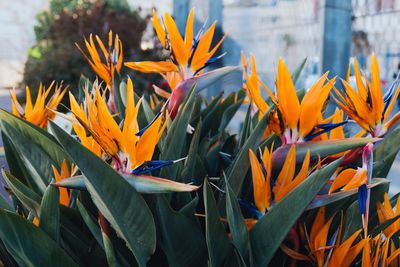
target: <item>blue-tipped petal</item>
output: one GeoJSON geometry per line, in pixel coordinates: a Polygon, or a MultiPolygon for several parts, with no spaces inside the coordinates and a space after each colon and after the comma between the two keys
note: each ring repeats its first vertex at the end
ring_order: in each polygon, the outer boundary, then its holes
{"type": "Polygon", "coordinates": [[[157,120],[160,115],[161,115],[162,111],[161,111],[156,114],[156,115],[148,125],[147,125],[138,132],[137,131],[136,136],[142,136],[145,131],[157,120]]]}
{"type": "Polygon", "coordinates": [[[136,168],[131,172],[131,174],[136,175],[145,174],[151,172],[151,171],[159,169],[166,166],[172,165],[175,162],[171,160],[155,160],[153,161],[146,161],[142,164],[136,168]]]}
{"type": "Polygon", "coordinates": [[[358,189],[358,195],[359,209],[361,214],[364,215],[366,211],[367,199],[368,189],[366,184],[362,184],[358,189]]]}
{"type": "Polygon", "coordinates": [[[257,219],[258,220],[262,218],[264,214],[257,209],[254,205],[244,200],[240,199],[238,199],[238,201],[241,207],[247,212],[251,215],[255,216],[257,219]]]}
{"type": "Polygon", "coordinates": [[[384,97],[384,104],[385,104],[383,113],[382,114],[383,117],[389,105],[394,94],[396,90],[400,84],[400,72],[399,72],[396,78],[391,84],[389,88],[385,94],[384,97]]]}
{"type": "Polygon", "coordinates": [[[178,162],[186,159],[188,157],[186,157],[175,160],[160,160],[146,161],[142,164],[136,168],[131,172],[131,174],[136,175],[145,174],[158,169],[174,164],[178,162]]]}
{"type": "Polygon", "coordinates": [[[309,141],[318,136],[322,134],[326,133],[330,131],[347,123],[348,121],[346,120],[338,123],[334,123],[318,124],[316,127],[322,130],[309,134],[305,137],[304,138],[305,141],[309,141]]]}
{"type": "Polygon", "coordinates": [[[193,75],[196,75],[205,68],[209,66],[217,61],[227,54],[226,52],[218,56],[212,57],[203,65],[205,66],[203,66],[197,70],[195,72],[193,75]]]}

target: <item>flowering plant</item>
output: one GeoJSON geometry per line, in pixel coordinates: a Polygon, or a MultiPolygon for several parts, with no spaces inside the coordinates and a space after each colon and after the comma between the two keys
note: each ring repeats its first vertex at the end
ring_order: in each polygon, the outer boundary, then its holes
{"type": "Polygon", "coordinates": [[[207,67],[225,55],[216,55],[224,38],[211,47],[215,26],[203,27],[196,36],[193,32],[194,10],[189,13],[184,37],[180,34],[172,17],[167,13],[161,20],[154,11],[153,24],[161,44],[167,51],[169,59],[158,62],[124,62],[122,39],[110,32],[107,46],[100,38],[91,36],[85,40],[85,48],[79,48],[98,77],[96,81],[82,80],[80,86],[82,98],[78,99],[69,93],[69,114],[60,114],[56,108],[67,91],[61,84],[41,85],[36,101],[32,101],[27,87],[25,105],[18,102],[15,91],[11,92],[13,113],[0,110],[0,124],[9,171],[2,171],[11,200],[0,198],[0,260],[7,266],[231,266],[264,266],[268,265],[309,266],[397,266],[399,262],[400,199],[398,194],[390,198],[388,194],[389,182],[386,177],[400,148],[400,130],[395,128],[400,116],[392,113],[400,88],[397,79],[383,96],[377,59],[372,54],[370,78],[360,72],[355,61],[355,87],[342,79],[343,89],[339,91],[336,79],[324,74],[308,90],[296,90],[295,85],[301,66],[291,75],[283,60],[279,59],[275,88],[268,88],[258,75],[255,58],[242,55],[243,89],[224,97],[222,93],[208,102],[199,96],[198,92],[239,68],[230,66],[207,72],[207,67]],[[130,77],[121,77],[119,73],[124,66],[145,73],[159,73],[168,83],[169,89],[154,88],[155,94],[138,96],[130,77]],[[240,108],[248,106],[241,130],[233,135],[227,126],[240,108]],[[72,129],[63,129],[52,121],[56,115],[69,122],[72,129]],[[359,125],[360,132],[351,136],[346,130],[355,124],[359,125]],[[336,111],[329,115],[326,105],[337,105],[336,111]]]}

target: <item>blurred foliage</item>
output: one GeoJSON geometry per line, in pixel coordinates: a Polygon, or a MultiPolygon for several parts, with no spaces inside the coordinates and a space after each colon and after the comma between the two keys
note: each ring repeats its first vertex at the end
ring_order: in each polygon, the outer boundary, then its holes
{"type": "MultiPolygon", "coordinates": [[[[83,37],[89,38],[90,34],[99,35],[102,40],[107,42],[109,29],[120,36],[124,44],[124,60],[157,60],[162,56],[161,52],[158,48],[142,50],[141,45],[142,38],[150,19],[141,17],[138,10],[130,10],[127,0],[50,0],[49,9],[37,14],[37,23],[35,27],[36,43],[28,52],[28,59],[26,63],[21,87],[27,85],[33,89],[37,88],[40,82],[46,85],[50,84],[53,80],[62,81],[69,86],[72,93],[76,94],[81,73],[94,80],[95,75],[86,62],[84,57],[76,47],[75,42],[85,50],[83,37]]],[[[151,84],[160,80],[157,75],[142,75],[135,73],[135,86],[139,92],[145,90],[151,89],[151,84]]],[[[33,91],[33,96],[38,92],[33,91]]]]}

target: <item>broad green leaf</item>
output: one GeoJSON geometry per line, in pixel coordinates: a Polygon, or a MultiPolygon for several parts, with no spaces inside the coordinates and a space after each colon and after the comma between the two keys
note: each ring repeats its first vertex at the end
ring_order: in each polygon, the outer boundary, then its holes
{"type": "Polygon", "coordinates": [[[339,166],[342,159],[339,159],[320,169],[315,171],[304,181],[288,194],[280,201],[266,214],[260,219],[250,232],[250,236],[252,252],[252,256],[254,261],[254,266],[266,266],[270,261],[289,231],[304,211],[309,204],[323,187],[339,166]]]}
{"type": "Polygon", "coordinates": [[[40,193],[44,193],[48,184],[50,183],[52,174],[52,166],[57,166],[57,162],[56,162],[39,146],[31,141],[30,137],[22,134],[9,124],[5,121],[1,122],[2,129],[12,143],[16,153],[17,153],[16,157],[20,159],[22,166],[21,168],[24,174],[25,179],[29,180],[29,184],[34,184],[36,189],[37,187],[40,191],[40,193]]]}
{"type": "Polygon", "coordinates": [[[5,196],[0,195],[0,209],[4,209],[6,210],[13,211],[13,210],[10,205],[4,197],[5,196]]]}
{"type": "Polygon", "coordinates": [[[245,143],[249,135],[251,127],[251,111],[252,109],[250,104],[248,107],[244,121],[240,131],[238,145],[239,150],[245,143]]]}
{"type": "Polygon", "coordinates": [[[60,248],[57,243],[50,238],[45,232],[17,214],[0,209],[0,238],[3,242],[9,252],[20,266],[33,266],[37,267],[48,266],[58,266],[62,267],[66,266],[78,266],[67,254],[67,253],[60,248]]]}
{"type": "MultiPolygon", "coordinates": [[[[102,233],[96,219],[92,216],[80,201],[78,199],[77,204],[77,206],[80,213],[86,225],[89,229],[92,235],[100,246],[104,249],[104,244],[103,240],[102,233]]],[[[131,266],[118,250],[115,251],[119,263],[120,263],[124,266],[131,266]]]]}
{"type": "Polygon", "coordinates": [[[374,153],[374,159],[376,159],[373,166],[373,177],[377,177],[386,178],[389,172],[398,152],[400,149],[400,128],[398,128],[386,135],[384,139],[381,143],[377,144],[374,153]]]}
{"type": "Polygon", "coordinates": [[[125,117],[125,106],[122,99],[121,91],[126,91],[127,86],[125,82],[120,79],[122,78],[118,75],[115,75],[113,83],[113,90],[114,96],[113,94],[114,100],[115,110],[119,117],[119,118],[124,119],[125,117]]]}
{"type": "MultiPolygon", "coordinates": [[[[307,210],[309,210],[323,206],[325,206],[331,204],[349,197],[357,195],[358,191],[358,188],[350,190],[342,191],[341,191],[329,194],[320,195],[316,196],[314,200],[308,205],[307,210]]],[[[372,178],[372,182],[368,187],[369,189],[373,188],[382,184],[387,184],[390,182],[386,179],[378,178],[374,178],[373,180],[372,178]]]]}
{"type": "MultiPolygon", "coordinates": [[[[187,184],[177,182],[166,179],[150,176],[140,175],[140,176],[125,174],[120,174],[137,192],[142,193],[149,194],[158,193],[181,192],[187,192],[197,190],[198,186],[187,184]]],[[[52,184],[52,185],[62,187],[81,190],[87,190],[85,180],[83,175],[78,175],[73,177],[64,179],[52,184]]]]}
{"type": "Polygon", "coordinates": [[[94,238],[95,238],[99,245],[104,246],[103,242],[102,241],[102,234],[97,222],[87,210],[79,200],[77,202],[77,206],[82,218],[86,224],[86,225],[92,234],[94,238]]]}
{"type": "MultiPolygon", "coordinates": [[[[164,146],[160,155],[160,159],[165,160],[174,160],[187,155],[182,155],[185,142],[186,138],[187,128],[189,124],[192,112],[196,93],[196,87],[194,86],[191,90],[184,103],[180,107],[177,115],[168,130],[168,134],[164,142],[164,146]]],[[[172,180],[175,180],[177,176],[178,164],[173,165],[168,167],[163,168],[160,173],[160,177],[167,177],[172,180]]]]}
{"type": "MultiPolygon", "coordinates": [[[[380,140],[379,138],[347,138],[343,139],[320,141],[300,143],[296,144],[296,159],[297,163],[303,162],[305,156],[308,150],[310,151],[310,155],[312,160],[318,160],[319,157],[323,158],[324,157],[335,154],[355,148],[363,146],[371,142],[372,143],[376,142],[380,140]]],[[[281,146],[273,152],[272,159],[273,173],[277,173],[281,168],[286,158],[287,153],[292,145],[288,144],[281,146]]]]}
{"type": "Polygon", "coordinates": [[[59,168],[63,160],[66,160],[69,164],[71,161],[68,155],[67,155],[56,141],[54,137],[43,129],[21,119],[16,117],[4,110],[0,109],[0,120],[1,122],[5,121],[27,138],[33,143],[41,147],[46,154],[56,163],[55,167],[59,168]]]}
{"type": "MultiPolygon", "coordinates": [[[[3,143],[6,155],[7,164],[10,171],[14,176],[19,177],[25,184],[29,183],[24,179],[24,175],[20,165],[18,164],[22,161],[18,158],[17,152],[8,136],[2,131],[1,132],[1,136],[3,143]]],[[[31,184],[28,185],[32,186],[31,184]]]]}
{"type": "Polygon", "coordinates": [[[50,126],[56,137],[61,144],[85,176],[85,184],[94,202],[104,216],[116,231],[120,237],[126,241],[128,246],[133,253],[140,266],[145,266],[148,259],[155,250],[156,241],[154,220],[149,208],[141,195],[122,177],[107,164],[80,144],[52,122],[50,126]]]}
{"type": "Polygon", "coordinates": [[[27,207],[30,211],[34,213],[35,216],[39,217],[40,211],[40,209],[41,197],[21,182],[11,174],[9,172],[2,170],[2,175],[4,179],[10,188],[11,190],[23,205],[27,207]]]}
{"type": "Polygon", "coordinates": [[[200,119],[199,123],[198,123],[191,142],[188,153],[187,158],[185,162],[184,168],[181,174],[182,180],[182,181],[186,182],[190,182],[192,181],[194,177],[196,158],[197,153],[200,139],[200,134],[202,126],[202,120],[200,119]]]}
{"type": "Polygon", "coordinates": [[[227,195],[226,200],[226,212],[230,230],[234,244],[240,254],[242,258],[246,258],[248,253],[249,243],[249,234],[246,227],[243,215],[242,214],[235,194],[230,187],[225,177],[226,188],[225,189],[227,195]]]}
{"type": "Polygon", "coordinates": [[[114,249],[113,245],[111,241],[105,232],[102,231],[102,236],[103,240],[104,248],[106,254],[108,266],[113,267],[118,267],[119,265],[115,255],[114,249]]]}
{"type": "Polygon", "coordinates": [[[231,246],[230,242],[220,218],[214,196],[210,186],[206,179],[203,186],[203,194],[205,210],[206,220],[206,238],[209,257],[209,266],[222,266],[227,257],[231,250],[231,246]]]}
{"type": "Polygon", "coordinates": [[[39,225],[42,230],[57,243],[59,244],[60,238],[60,219],[59,196],[59,189],[50,185],[49,185],[46,190],[43,196],[41,203],[40,216],[39,225]]]}
{"type": "Polygon", "coordinates": [[[228,172],[227,178],[230,185],[233,191],[237,195],[241,188],[243,181],[248,170],[250,165],[248,156],[248,152],[250,148],[254,150],[258,143],[265,129],[268,122],[269,111],[265,113],[243,145],[244,146],[240,146],[240,150],[236,156],[228,172]]]}
{"type": "Polygon", "coordinates": [[[192,220],[179,212],[176,211],[171,208],[164,196],[158,194],[155,207],[157,212],[156,223],[158,231],[159,244],[165,253],[166,257],[167,257],[169,266],[204,266],[207,255],[206,245],[203,233],[200,227],[192,220]]]}

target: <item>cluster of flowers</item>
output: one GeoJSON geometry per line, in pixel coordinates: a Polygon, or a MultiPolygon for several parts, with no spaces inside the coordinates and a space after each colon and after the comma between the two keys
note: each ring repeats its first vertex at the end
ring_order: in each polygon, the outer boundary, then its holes
{"type": "MultiPolygon", "coordinates": [[[[261,151],[248,150],[253,182],[253,201],[250,205],[254,216],[245,220],[249,229],[282,199],[307,178],[314,171],[327,162],[343,157],[343,162],[329,181],[321,194],[325,196],[357,191],[363,227],[345,238],[342,234],[341,223],[339,229],[331,229],[332,221],[338,217],[343,221],[343,215],[327,214],[324,206],[319,208],[310,229],[298,222],[289,234],[293,241],[293,247],[282,244],[281,249],[294,260],[311,262],[319,266],[349,266],[361,252],[364,266],[384,266],[397,263],[400,250],[390,238],[400,230],[400,221],[396,221],[380,233],[372,236],[368,230],[370,191],[372,185],[372,166],[374,143],[385,137],[400,119],[400,113],[391,114],[400,92],[400,88],[396,82],[383,95],[381,86],[378,63],[375,54],[371,58],[370,80],[354,61],[355,88],[349,82],[349,77],[341,81],[343,89],[336,89],[336,78],[328,79],[328,73],[323,74],[303,96],[298,95],[287,67],[282,59],[278,60],[275,90],[271,90],[258,76],[254,55],[249,60],[242,54],[243,88],[247,95],[247,101],[257,109],[259,118],[268,112],[269,122],[262,138],[277,135],[282,145],[266,147],[261,151]],[[362,148],[342,152],[315,160],[308,149],[302,157],[295,152],[301,144],[371,137],[371,142],[362,148]],[[349,121],[357,123],[361,130],[353,136],[345,135],[345,128],[349,121]],[[338,106],[331,116],[325,112],[328,100],[338,106]],[[362,155],[362,167],[352,167],[354,161],[362,155]],[[277,151],[286,148],[284,157],[274,157],[277,151]],[[262,89],[269,98],[264,100],[262,89]]],[[[238,68],[226,67],[206,72],[206,68],[226,54],[216,55],[225,37],[212,46],[216,23],[209,27],[203,26],[197,34],[193,34],[194,13],[193,9],[188,16],[184,38],[180,33],[172,17],[167,12],[161,21],[154,11],[152,22],[156,33],[169,58],[165,61],[123,62],[122,41],[110,31],[107,48],[97,35],[84,41],[87,51],[80,49],[99,78],[104,81],[86,85],[83,102],[79,103],[73,95],[69,94],[71,121],[76,136],[85,147],[106,161],[121,173],[141,175],[176,162],[153,159],[154,152],[169,122],[175,118],[180,107],[193,85],[199,91],[238,68]],[[115,120],[116,110],[113,96],[115,92],[114,79],[123,66],[145,73],[159,73],[168,83],[170,92],[153,85],[156,96],[152,96],[152,108],[156,103],[162,103],[162,108],[148,126],[139,130],[138,116],[142,100],[135,98],[132,80],[127,80],[124,118],[120,121],[115,120]]],[[[16,92],[12,92],[13,114],[41,127],[46,127],[48,120],[55,116],[57,107],[66,92],[62,85],[51,84],[47,89],[40,87],[36,102],[32,103],[29,87],[26,91],[26,101],[25,108],[17,101],[16,92]],[[50,91],[53,95],[47,100],[50,91]]],[[[377,205],[379,223],[383,223],[400,215],[400,197],[395,205],[389,201],[389,197],[385,193],[384,202],[377,205]]],[[[71,176],[76,170],[76,166],[65,166],[60,170],[54,169],[55,176],[58,181],[71,176]]],[[[68,192],[65,188],[60,201],[66,205],[69,199],[68,192]]]]}

